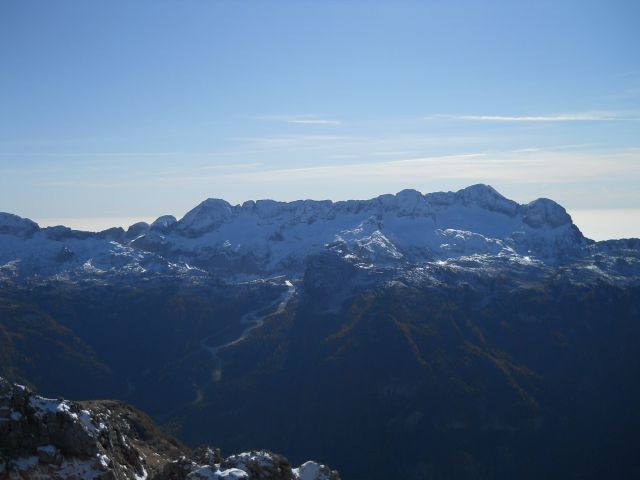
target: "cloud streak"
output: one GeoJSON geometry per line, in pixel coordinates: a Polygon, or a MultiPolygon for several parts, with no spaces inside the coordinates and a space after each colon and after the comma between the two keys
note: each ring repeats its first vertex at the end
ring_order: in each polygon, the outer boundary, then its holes
{"type": "Polygon", "coordinates": [[[261,162],[253,162],[251,163],[224,164],[212,165],[208,165],[201,167],[204,170],[225,170],[242,169],[246,169],[258,167],[262,166],[264,164],[261,162]]]}
{"type": "Polygon", "coordinates": [[[143,179],[115,178],[92,182],[68,180],[60,181],[46,181],[44,185],[62,187],[121,188],[152,187],[188,187],[198,185],[226,185],[269,184],[277,190],[280,183],[305,183],[317,186],[323,185],[380,183],[395,182],[399,184],[453,180],[463,182],[493,182],[513,184],[544,184],[577,183],[586,181],[616,179],[627,181],[640,178],[640,149],[595,152],[533,149],[525,149],[518,151],[488,152],[474,152],[451,155],[417,157],[377,162],[358,162],[328,165],[314,165],[285,168],[260,168],[263,164],[255,163],[204,166],[199,172],[187,170],[181,175],[172,174],[147,176],[143,179]],[[212,174],[201,174],[208,169],[212,174]]]}
{"type": "Polygon", "coordinates": [[[278,122],[290,124],[305,125],[335,126],[338,126],[342,124],[341,120],[321,118],[315,115],[301,115],[297,116],[277,115],[271,115],[269,116],[264,116],[254,117],[258,120],[263,121],[278,122]]]}
{"type": "Polygon", "coordinates": [[[250,172],[229,173],[228,177],[244,181],[274,181],[324,183],[383,181],[394,181],[410,183],[417,181],[449,180],[495,182],[515,184],[530,183],[572,183],[596,179],[627,178],[640,178],[640,151],[635,150],[594,153],[543,150],[539,151],[489,153],[483,152],[441,156],[412,158],[390,161],[278,169],[250,172]]]}
{"type": "Polygon", "coordinates": [[[584,112],[582,113],[568,113],[544,115],[438,115],[423,117],[427,120],[442,119],[484,122],[583,122],[604,121],[625,120],[634,119],[612,112],[584,112]]]}
{"type": "Polygon", "coordinates": [[[61,153],[57,152],[0,152],[0,157],[40,157],[85,158],[102,158],[106,157],[111,158],[119,158],[158,157],[181,157],[186,154],[183,152],[65,152],[61,153]]]}

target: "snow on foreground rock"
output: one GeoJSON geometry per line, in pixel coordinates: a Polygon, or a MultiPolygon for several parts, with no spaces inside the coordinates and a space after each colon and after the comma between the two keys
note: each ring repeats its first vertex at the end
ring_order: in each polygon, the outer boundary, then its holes
{"type": "Polygon", "coordinates": [[[207,480],[227,479],[231,480],[250,479],[280,479],[303,480],[335,480],[339,479],[337,472],[331,470],[326,466],[310,461],[297,468],[292,469],[287,460],[280,455],[265,451],[252,451],[230,456],[226,459],[220,458],[220,452],[205,448],[197,451],[191,459],[183,458],[170,464],[165,470],[160,478],[174,479],[207,480]]]}
{"type": "Polygon", "coordinates": [[[27,388],[0,378],[0,479],[35,478],[121,480],[214,480],[218,479],[325,480],[339,480],[338,473],[316,462],[308,462],[294,469],[283,456],[266,451],[251,451],[223,458],[219,450],[205,447],[192,451],[159,430],[145,414],[125,404],[114,401],[73,402],[61,399],[48,399],[37,395],[27,388]]]}

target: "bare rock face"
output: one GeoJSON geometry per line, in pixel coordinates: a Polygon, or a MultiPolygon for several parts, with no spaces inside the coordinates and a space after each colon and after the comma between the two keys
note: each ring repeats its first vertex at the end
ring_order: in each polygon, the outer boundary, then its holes
{"type": "MultiPolygon", "coordinates": [[[[146,416],[119,402],[100,402],[78,403],[60,399],[48,399],[37,395],[29,389],[0,379],[0,450],[4,459],[4,471],[10,476],[38,476],[60,478],[94,478],[98,479],[145,478],[159,466],[145,461],[145,449],[141,441],[141,434],[151,432],[157,436],[163,434],[153,431],[154,427],[146,416]]],[[[188,450],[167,437],[160,439],[164,446],[163,451],[169,451],[174,455],[188,450]]]]}
{"type": "Polygon", "coordinates": [[[115,401],[72,402],[64,399],[50,399],[39,396],[29,389],[0,378],[0,479],[36,478],[116,480],[124,479],[139,480],[235,479],[306,480],[339,480],[339,475],[324,465],[308,462],[298,468],[293,468],[283,456],[266,451],[254,451],[223,458],[219,450],[205,447],[192,451],[158,429],[148,416],[128,405],[115,401]]]}

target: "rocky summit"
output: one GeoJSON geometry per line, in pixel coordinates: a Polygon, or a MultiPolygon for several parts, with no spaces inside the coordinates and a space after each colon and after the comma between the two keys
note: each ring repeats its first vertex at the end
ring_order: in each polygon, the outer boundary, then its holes
{"type": "Polygon", "coordinates": [[[310,461],[294,469],[283,456],[265,450],[244,452],[224,458],[218,449],[203,447],[192,450],[160,431],[146,415],[133,407],[117,401],[96,401],[74,402],[62,399],[51,399],[40,396],[24,386],[12,384],[0,377],[0,478],[13,479],[43,478],[78,480],[96,479],[105,480],[218,480],[262,479],[281,480],[339,480],[339,474],[323,465],[310,461]]]}

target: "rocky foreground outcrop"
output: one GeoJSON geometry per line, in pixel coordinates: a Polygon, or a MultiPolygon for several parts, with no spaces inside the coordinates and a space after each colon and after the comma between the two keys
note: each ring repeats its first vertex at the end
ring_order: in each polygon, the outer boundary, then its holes
{"type": "Polygon", "coordinates": [[[338,473],[315,462],[308,462],[294,469],[283,456],[266,451],[250,451],[224,458],[218,449],[203,447],[193,451],[158,429],[147,415],[124,403],[115,401],[74,402],[62,399],[49,399],[37,395],[27,387],[13,384],[0,377],[0,480],[19,479],[174,480],[259,479],[282,480],[339,480],[338,473]]]}

